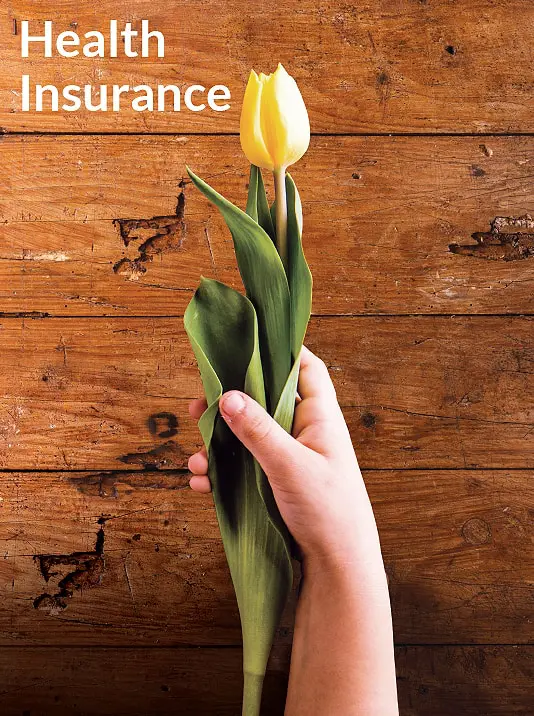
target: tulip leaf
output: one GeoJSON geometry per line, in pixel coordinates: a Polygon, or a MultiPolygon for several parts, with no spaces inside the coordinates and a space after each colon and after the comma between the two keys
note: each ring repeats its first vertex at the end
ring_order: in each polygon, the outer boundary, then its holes
{"type": "Polygon", "coordinates": [[[232,389],[244,390],[265,407],[265,399],[256,314],[252,303],[243,295],[219,282],[203,278],[185,313],[184,324],[197,359],[208,404],[199,424],[208,454],[209,473],[219,525],[239,608],[243,637],[243,655],[245,676],[243,714],[257,716],[261,697],[261,687],[273,638],[292,585],[292,572],[288,532],[278,512],[267,478],[254,458],[235,437],[218,413],[218,401],[223,392],[232,389]]]}
{"type": "Polygon", "coordinates": [[[219,209],[232,235],[239,269],[247,295],[256,310],[259,332],[260,352],[262,360],[265,381],[268,407],[274,409],[278,402],[291,368],[291,312],[289,288],[284,268],[273,241],[259,224],[253,218],[231,203],[187,168],[190,177],[199,190],[219,209]]]}
{"type": "MultiPolygon", "coordinates": [[[[288,258],[288,269],[287,273],[290,295],[291,317],[291,346],[293,361],[299,355],[311,313],[312,301],[312,275],[304,255],[302,245],[302,208],[299,194],[296,186],[290,174],[286,172],[287,230],[288,258]]],[[[276,199],[270,207],[270,212],[273,222],[276,212],[276,199]]]]}
{"type": "Polygon", "coordinates": [[[236,593],[242,624],[245,674],[243,716],[259,716],[263,677],[271,645],[292,581],[291,554],[298,555],[298,549],[280,515],[269,483],[259,464],[235,437],[219,414],[218,403],[222,393],[233,388],[245,391],[259,402],[286,431],[292,430],[301,350],[311,310],[312,278],[302,250],[302,209],[297,189],[290,175],[286,176],[288,266],[287,275],[276,248],[275,203],[269,208],[260,168],[251,166],[246,213],[233,205],[188,169],[191,180],[220,211],[231,233],[246,296],[216,281],[203,279],[186,311],[184,323],[198,362],[208,406],[198,422],[208,454],[209,473],[222,537],[236,593]]]}
{"type": "Polygon", "coordinates": [[[291,346],[294,359],[299,355],[311,313],[312,301],[312,275],[304,255],[302,245],[302,210],[299,193],[291,175],[286,174],[286,189],[288,213],[288,224],[287,228],[288,242],[288,279],[290,291],[291,317],[291,346]]]}
{"type": "Polygon", "coordinates": [[[274,242],[275,236],[275,230],[268,203],[261,171],[259,167],[251,165],[246,213],[258,223],[270,237],[274,242]]]}

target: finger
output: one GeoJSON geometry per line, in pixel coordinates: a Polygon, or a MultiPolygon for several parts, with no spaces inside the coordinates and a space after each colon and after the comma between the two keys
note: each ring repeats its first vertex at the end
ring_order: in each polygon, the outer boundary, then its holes
{"type": "Polygon", "coordinates": [[[209,480],[207,476],[194,475],[189,479],[189,484],[192,490],[199,493],[207,493],[211,492],[211,485],[209,480]]]}
{"type": "Polygon", "coordinates": [[[298,390],[302,400],[296,406],[292,432],[295,437],[300,437],[303,430],[313,425],[333,423],[337,425],[344,421],[342,413],[338,403],[334,387],[324,362],[303,346],[300,366],[298,390]]]}
{"type": "Polygon", "coordinates": [[[208,471],[208,463],[207,454],[205,448],[202,448],[201,450],[191,456],[188,461],[188,468],[193,474],[198,475],[206,475],[208,471]]]}
{"type": "Polygon", "coordinates": [[[301,354],[300,363],[298,387],[298,392],[303,400],[314,397],[331,402],[333,401],[337,402],[335,390],[327,368],[324,362],[303,345],[301,354]]]}
{"type": "Polygon", "coordinates": [[[309,459],[309,451],[281,427],[257,402],[247,395],[238,391],[230,391],[223,395],[219,403],[220,412],[232,431],[259,462],[274,487],[281,487],[285,484],[296,479],[309,459]]]}
{"type": "Polygon", "coordinates": [[[193,418],[198,420],[207,408],[207,401],[203,398],[201,398],[192,400],[189,404],[189,413],[193,418]]]}

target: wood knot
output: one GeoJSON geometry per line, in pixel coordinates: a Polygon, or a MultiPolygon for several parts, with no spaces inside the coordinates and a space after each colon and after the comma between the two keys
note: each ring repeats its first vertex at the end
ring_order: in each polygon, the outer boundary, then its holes
{"type": "Polygon", "coordinates": [[[361,422],[365,428],[371,429],[376,426],[377,419],[375,415],[370,412],[365,412],[361,417],[361,422]]]}
{"type": "Polygon", "coordinates": [[[470,166],[470,172],[473,177],[481,177],[486,175],[486,174],[485,170],[481,167],[477,165],[474,164],[470,166]]]}
{"type": "Polygon", "coordinates": [[[461,533],[465,542],[468,544],[477,546],[478,545],[486,544],[492,541],[492,533],[490,525],[484,520],[480,518],[470,518],[462,527],[461,533]]]}

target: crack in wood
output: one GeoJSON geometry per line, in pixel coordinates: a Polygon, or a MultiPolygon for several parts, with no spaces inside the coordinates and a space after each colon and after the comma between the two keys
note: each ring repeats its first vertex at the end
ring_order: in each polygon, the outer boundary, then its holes
{"type": "Polygon", "coordinates": [[[36,311],[22,311],[8,312],[4,311],[0,312],[0,319],[5,318],[31,318],[31,319],[52,317],[49,312],[34,310],[36,311]]]}
{"type": "Polygon", "coordinates": [[[185,193],[181,182],[182,189],[177,199],[176,213],[170,215],[154,216],[148,219],[118,218],[113,220],[112,224],[118,227],[120,237],[126,248],[132,242],[142,240],[137,250],[139,255],[133,259],[125,257],[116,262],[113,267],[114,273],[125,276],[129,280],[136,280],[147,271],[147,264],[153,261],[154,257],[168,250],[175,251],[181,249],[186,235],[186,225],[184,220],[185,206],[185,193]]]}
{"type": "Polygon", "coordinates": [[[105,570],[104,547],[105,538],[104,529],[106,518],[99,518],[98,522],[100,526],[97,532],[94,551],[85,552],[74,552],[66,555],[44,554],[36,555],[34,559],[38,565],[41,574],[46,583],[61,573],[60,566],[75,567],[61,578],[57,586],[58,591],[53,594],[45,592],[35,598],[33,605],[35,609],[41,610],[52,616],[56,616],[67,608],[69,599],[73,597],[75,592],[100,586],[105,570]]]}
{"type": "Polygon", "coordinates": [[[511,261],[522,260],[534,257],[534,219],[528,214],[518,217],[495,217],[490,224],[490,230],[486,232],[475,232],[471,235],[477,244],[459,245],[455,243],[449,245],[449,252],[465,256],[470,256],[481,259],[511,261]],[[508,229],[515,229],[513,232],[508,229]]]}

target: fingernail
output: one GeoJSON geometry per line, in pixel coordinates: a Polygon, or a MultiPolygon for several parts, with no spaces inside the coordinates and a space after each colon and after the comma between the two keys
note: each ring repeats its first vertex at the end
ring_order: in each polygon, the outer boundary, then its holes
{"type": "Polygon", "coordinates": [[[220,410],[224,417],[231,418],[243,411],[245,404],[243,397],[239,392],[232,391],[222,397],[219,404],[220,410]]]}

